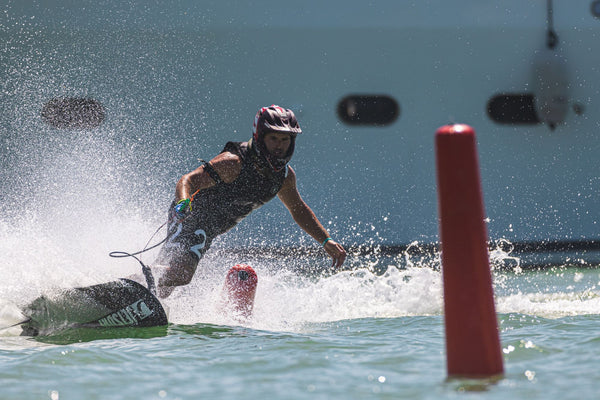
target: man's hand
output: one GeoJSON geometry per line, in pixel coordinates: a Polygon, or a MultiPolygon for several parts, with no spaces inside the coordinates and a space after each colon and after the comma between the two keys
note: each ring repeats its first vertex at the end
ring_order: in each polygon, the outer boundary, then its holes
{"type": "Polygon", "coordinates": [[[325,251],[331,256],[333,260],[332,267],[339,268],[343,264],[345,260],[347,255],[345,249],[338,243],[333,240],[328,240],[324,245],[325,251]]]}

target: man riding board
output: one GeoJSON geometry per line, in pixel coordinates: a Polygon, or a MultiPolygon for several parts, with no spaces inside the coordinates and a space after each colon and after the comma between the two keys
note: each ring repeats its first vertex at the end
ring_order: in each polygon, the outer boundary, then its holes
{"type": "Polygon", "coordinates": [[[346,252],[342,245],[333,240],[310,208],[302,199],[297,189],[295,172],[288,164],[294,152],[296,136],[302,132],[292,110],[273,105],[259,109],[255,117],[252,138],[247,142],[228,142],[222,152],[213,159],[181,177],[176,186],[175,199],[170,212],[167,239],[161,250],[156,263],[167,267],[159,278],[158,286],[159,296],[164,298],[171,294],[175,287],[188,284],[194,275],[198,262],[209,248],[215,237],[228,231],[253,211],[272,199],[277,195],[289,211],[296,223],[320,244],[333,260],[332,266],[337,268],[342,265],[346,257],[346,252]]]}

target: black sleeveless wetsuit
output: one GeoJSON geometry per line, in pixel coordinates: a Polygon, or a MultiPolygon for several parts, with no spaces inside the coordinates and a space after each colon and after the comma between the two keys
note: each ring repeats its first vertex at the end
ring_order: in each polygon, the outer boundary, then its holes
{"type": "MultiPolygon", "coordinates": [[[[214,170],[210,171],[216,185],[202,191],[195,196],[191,206],[191,214],[182,223],[172,222],[170,217],[167,239],[159,255],[158,263],[170,265],[174,262],[182,262],[195,266],[209,248],[215,237],[228,231],[254,210],[260,207],[275,197],[279,191],[287,174],[287,166],[278,172],[260,167],[261,162],[246,142],[228,142],[221,152],[230,152],[239,156],[242,161],[242,166],[239,176],[231,183],[222,182],[214,170]]],[[[174,204],[172,204],[169,211],[171,216],[174,204]]],[[[205,169],[211,167],[205,164],[205,169]]]]}

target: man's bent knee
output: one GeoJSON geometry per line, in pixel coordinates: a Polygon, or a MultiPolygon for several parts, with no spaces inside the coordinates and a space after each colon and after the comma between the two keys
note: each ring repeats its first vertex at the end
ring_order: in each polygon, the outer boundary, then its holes
{"type": "Polygon", "coordinates": [[[158,279],[158,294],[160,298],[166,298],[172,293],[177,286],[181,286],[189,284],[193,277],[196,267],[184,266],[182,267],[167,267],[165,270],[163,275],[158,279]]]}
{"type": "Polygon", "coordinates": [[[175,266],[167,267],[162,275],[159,280],[159,286],[179,286],[186,285],[190,283],[194,275],[196,267],[188,265],[179,265],[175,266]]]}

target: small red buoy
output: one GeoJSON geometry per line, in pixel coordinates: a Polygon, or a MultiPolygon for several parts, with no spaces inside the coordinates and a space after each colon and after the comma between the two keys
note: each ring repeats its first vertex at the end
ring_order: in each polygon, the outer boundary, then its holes
{"type": "Polygon", "coordinates": [[[244,318],[249,318],[252,313],[258,280],[256,272],[251,266],[243,264],[237,264],[228,271],[223,288],[223,296],[224,310],[231,311],[237,316],[244,318]]]}
{"type": "Polygon", "coordinates": [[[503,374],[503,365],[487,246],[487,232],[484,220],[485,216],[474,129],[467,125],[458,124],[443,126],[437,130],[435,138],[440,226],[442,267],[444,290],[444,310],[446,334],[447,366],[449,376],[480,377],[488,377],[503,374]]]}

